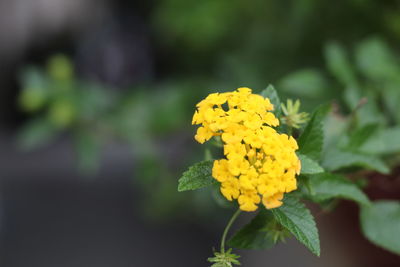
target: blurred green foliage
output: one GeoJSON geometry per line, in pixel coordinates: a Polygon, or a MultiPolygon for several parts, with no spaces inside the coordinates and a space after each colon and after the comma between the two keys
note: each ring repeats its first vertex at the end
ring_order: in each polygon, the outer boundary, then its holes
{"type": "MultiPolygon", "coordinates": [[[[55,55],[49,59],[45,69],[29,65],[22,71],[20,80],[22,88],[19,98],[20,107],[32,117],[21,130],[18,137],[18,145],[24,152],[46,145],[66,132],[74,148],[78,167],[84,175],[93,175],[99,169],[104,148],[113,143],[125,144],[131,152],[135,184],[140,186],[142,193],[145,213],[158,219],[168,219],[176,211],[189,206],[196,205],[200,214],[208,213],[214,192],[207,192],[208,197],[204,197],[204,192],[196,194],[192,199],[183,201],[186,196],[176,194],[176,185],[177,169],[170,166],[187,163],[183,158],[180,164],[170,157],[171,149],[177,149],[169,146],[167,142],[193,135],[191,131],[185,130],[191,119],[191,110],[199,96],[190,91],[190,83],[182,80],[179,86],[166,81],[150,94],[147,87],[143,86],[119,92],[101,84],[80,80],[74,73],[74,67],[69,59],[63,55],[55,55]]],[[[190,152],[189,157],[199,157],[190,152]]],[[[179,153],[188,154],[182,149],[179,153]]]]}
{"type": "MultiPolygon", "coordinates": [[[[196,102],[211,91],[224,91],[247,85],[259,93],[268,83],[274,83],[284,104],[286,98],[301,99],[302,107],[308,112],[321,103],[333,100],[337,103],[325,122],[325,136],[322,165],[325,157],[354,158],[360,166],[384,170],[399,163],[396,157],[400,150],[398,142],[400,133],[400,91],[398,51],[392,49],[400,40],[400,19],[398,3],[393,0],[378,1],[366,0],[339,0],[334,2],[311,0],[269,1],[255,0],[246,1],[234,0],[229,2],[218,0],[195,1],[191,0],[160,0],[154,5],[149,17],[150,28],[160,65],[158,78],[148,84],[136,85],[124,91],[117,91],[103,84],[90,82],[78,76],[71,61],[65,55],[54,55],[44,67],[28,66],[22,70],[20,77],[22,88],[19,98],[19,105],[31,118],[21,131],[18,143],[23,150],[34,149],[50,142],[60,134],[67,132],[76,150],[77,162],[83,172],[92,173],[99,168],[102,148],[111,142],[120,142],[130,147],[135,157],[135,177],[148,193],[148,210],[153,209],[152,214],[168,215],[188,201],[188,195],[175,193],[179,168],[194,160],[203,159],[197,145],[182,148],[182,159],[171,159],[165,144],[180,138],[190,139],[194,130],[189,128],[191,118],[196,102]],[[385,38],[376,37],[364,38],[376,33],[385,38]]],[[[209,212],[211,204],[210,195],[220,200],[218,191],[212,189],[195,193],[193,199],[199,212],[209,212]]],[[[341,170],[349,167],[338,161],[331,168],[341,170]]],[[[210,160],[218,154],[212,148],[206,160],[210,160]]],[[[227,207],[223,199],[220,204],[227,207]]]]}

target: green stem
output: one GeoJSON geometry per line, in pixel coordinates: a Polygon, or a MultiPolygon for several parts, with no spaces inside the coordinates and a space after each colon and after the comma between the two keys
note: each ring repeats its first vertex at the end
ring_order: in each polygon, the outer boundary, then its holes
{"type": "Polygon", "coordinates": [[[241,211],[239,208],[233,215],[225,228],[223,234],[221,241],[221,253],[225,253],[225,242],[227,234],[229,230],[233,223],[236,219],[240,213],[241,211]]]}

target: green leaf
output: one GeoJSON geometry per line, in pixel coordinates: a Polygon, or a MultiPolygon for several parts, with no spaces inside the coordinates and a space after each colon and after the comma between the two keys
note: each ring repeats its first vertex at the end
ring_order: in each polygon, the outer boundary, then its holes
{"type": "Polygon", "coordinates": [[[351,87],[355,86],[357,82],[356,77],[353,70],[349,59],[344,48],[338,43],[334,42],[331,42],[326,45],[325,50],[325,57],[327,64],[327,66],[331,73],[344,85],[351,87]]]}
{"type": "Polygon", "coordinates": [[[400,152],[400,126],[395,127],[383,129],[378,131],[361,146],[359,150],[366,153],[370,154],[374,154],[381,155],[395,153],[400,152]]]}
{"type": "Polygon", "coordinates": [[[362,232],[371,242],[387,250],[400,255],[400,202],[396,201],[375,201],[371,206],[362,208],[360,216],[362,232]]]}
{"type": "Polygon", "coordinates": [[[378,125],[374,123],[370,124],[368,124],[352,132],[350,136],[349,141],[346,147],[347,149],[354,150],[360,148],[374,133],[377,129],[378,125]]]}
{"type": "Polygon", "coordinates": [[[274,235],[272,227],[276,222],[273,215],[269,210],[261,209],[257,215],[252,219],[250,223],[246,225],[242,228],[228,241],[228,245],[235,248],[244,249],[265,249],[272,248],[275,244],[274,235]]]}
{"type": "Polygon", "coordinates": [[[79,166],[82,171],[87,174],[92,174],[98,169],[99,165],[100,155],[101,151],[100,148],[101,145],[96,134],[87,130],[80,129],[82,130],[77,131],[75,135],[75,147],[79,166]]]}
{"type": "Polygon", "coordinates": [[[318,256],[320,255],[320,244],[318,232],[314,219],[312,215],[305,205],[294,198],[286,197],[282,206],[271,210],[276,220],[289,230],[292,234],[312,252],[318,256]]]}
{"type": "Polygon", "coordinates": [[[383,113],[381,110],[379,102],[380,102],[380,97],[378,93],[373,91],[365,91],[364,89],[364,96],[367,100],[367,102],[361,106],[361,107],[356,110],[357,119],[357,123],[360,125],[364,126],[370,124],[377,124],[384,125],[387,119],[387,118],[383,113]]]}
{"type": "Polygon", "coordinates": [[[194,190],[212,185],[218,182],[212,177],[212,173],[213,161],[203,161],[198,163],[197,163],[190,167],[187,171],[183,173],[182,177],[179,180],[178,191],[194,190]]]}
{"type": "Polygon", "coordinates": [[[337,147],[339,143],[343,143],[343,139],[347,137],[343,133],[347,132],[350,122],[348,118],[345,118],[332,115],[334,116],[327,116],[325,121],[324,122],[324,149],[322,150],[326,151],[332,148],[333,147],[337,147]]]}
{"type": "Polygon", "coordinates": [[[298,156],[301,162],[301,174],[311,174],[320,173],[324,171],[322,167],[315,161],[304,155],[300,154],[298,154],[298,156]]]}
{"type": "Polygon", "coordinates": [[[299,146],[299,153],[305,155],[314,160],[318,161],[320,158],[323,146],[323,138],[324,140],[323,131],[323,120],[325,116],[328,112],[330,107],[329,105],[323,105],[316,109],[311,118],[305,129],[299,138],[298,142],[299,146]]]}
{"type": "Polygon", "coordinates": [[[324,92],[324,88],[326,88],[327,83],[325,79],[321,73],[317,70],[311,69],[305,69],[303,70],[297,71],[286,76],[279,82],[279,88],[288,93],[303,97],[316,98],[321,96],[324,92]]]}
{"type": "Polygon", "coordinates": [[[47,103],[52,92],[49,90],[48,81],[47,77],[36,67],[28,66],[21,72],[20,77],[20,82],[23,88],[19,96],[19,101],[20,107],[26,111],[31,112],[35,112],[39,110],[44,107],[47,103]]]}
{"type": "Polygon", "coordinates": [[[344,176],[327,173],[320,173],[322,174],[310,175],[309,178],[308,183],[311,188],[311,198],[315,201],[319,202],[334,198],[341,198],[354,201],[362,205],[368,205],[371,203],[367,197],[357,185],[348,180],[344,176]]]}
{"type": "Polygon", "coordinates": [[[58,132],[57,128],[47,120],[44,118],[39,118],[31,121],[26,124],[18,135],[17,139],[19,148],[23,150],[32,150],[44,145],[52,141],[58,132]]]}
{"type": "Polygon", "coordinates": [[[357,65],[360,70],[366,77],[374,79],[378,81],[395,78],[397,77],[399,72],[398,65],[395,59],[396,57],[389,48],[384,41],[378,38],[374,37],[361,42],[358,46],[356,50],[356,59],[357,65]]]}
{"type": "Polygon", "coordinates": [[[346,87],[343,93],[343,97],[344,101],[347,105],[350,110],[352,111],[355,109],[356,109],[364,95],[363,96],[363,91],[357,86],[350,86],[346,87]]]}
{"type": "Polygon", "coordinates": [[[400,103],[400,89],[398,85],[398,81],[393,81],[392,83],[388,84],[383,88],[382,92],[382,96],[384,103],[384,105],[398,125],[400,124],[400,106],[397,104],[400,103]]]}
{"type": "Polygon", "coordinates": [[[390,172],[388,167],[382,160],[377,157],[371,155],[363,154],[355,152],[336,149],[330,149],[325,155],[322,162],[322,165],[326,170],[333,171],[339,170],[344,168],[355,167],[360,167],[368,169],[373,170],[386,174],[390,172]]]}
{"type": "Polygon", "coordinates": [[[268,85],[268,87],[259,94],[265,98],[269,98],[271,102],[274,106],[274,113],[278,118],[281,114],[281,103],[278,95],[276,90],[273,85],[268,85]]]}

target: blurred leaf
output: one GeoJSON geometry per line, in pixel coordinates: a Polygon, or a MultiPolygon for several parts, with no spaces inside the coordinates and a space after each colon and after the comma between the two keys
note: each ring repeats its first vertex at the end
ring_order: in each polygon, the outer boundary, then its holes
{"type": "Polygon", "coordinates": [[[50,142],[55,136],[58,132],[57,128],[44,118],[39,118],[33,120],[29,122],[23,127],[18,135],[17,139],[19,148],[26,150],[32,150],[37,148],[45,144],[50,142]]]}
{"type": "Polygon", "coordinates": [[[151,125],[151,130],[156,133],[164,133],[178,128],[189,120],[189,116],[185,116],[187,115],[185,103],[186,104],[185,94],[181,91],[174,89],[168,89],[170,90],[161,91],[156,94],[149,99],[149,103],[147,105],[151,106],[152,110],[151,125]]]}
{"type": "Polygon", "coordinates": [[[65,98],[61,98],[53,101],[50,106],[48,112],[48,119],[55,125],[62,128],[66,127],[72,123],[76,117],[76,108],[77,108],[75,104],[71,99],[65,98]]]}
{"type": "Polygon", "coordinates": [[[350,122],[348,117],[344,117],[334,112],[333,112],[327,116],[325,121],[324,122],[324,151],[330,149],[330,147],[334,147],[338,146],[338,144],[342,142],[343,141],[340,141],[346,137],[344,134],[347,130],[349,126],[349,122],[350,122]]]}
{"type": "Polygon", "coordinates": [[[150,94],[149,96],[139,91],[139,93],[131,94],[124,96],[118,104],[115,110],[107,117],[118,137],[119,137],[126,141],[135,145],[135,149],[144,152],[151,150],[149,143],[151,143],[152,134],[150,130],[152,112],[152,106],[149,101],[150,94]]]}
{"type": "Polygon", "coordinates": [[[351,88],[357,86],[357,81],[349,59],[344,48],[338,43],[334,42],[329,42],[325,48],[325,59],[327,63],[327,66],[330,72],[344,85],[351,88]]]}
{"type": "Polygon", "coordinates": [[[395,127],[382,129],[381,129],[373,134],[360,148],[359,150],[365,153],[377,155],[396,153],[400,152],[400,126],[395,127]]]}
{"type": "Polygon", "coordinates": [[[355,86],[351,87],[347,87],[344,92],[343,98],[349,109],[357,115],[357,121],[359,125],[364,126],[368,124],[378,123],[383,124],[385,121],[385,117],[383,117],[381,110],[378,105],[379,97],[378,93],[371,90],[362,89],[358,87],[355,86]],[[360,101],[367,101],[361,105],[360,106],[360,101]]]}
{"type": "Polygon", "coordinates": [[[270,210],[260,209],[259,213],[252,219],[250,223],[246,225],[237,232],[235,233],[233,237],[229,240],[228,245],[235,248],[242,249],[266,249],[270,248],[274,246],[276,242],[274,239],[274,229],[270,229],[274,223],[275,219],[270,210]]]}
{"type": "Polygon", "coordinates": [[[210,148],[206,148],[204,152],[204,160],[208,160],[206,161],[212,160],[214,159],[211,151],[210,148]]]}
{"type": "Polygon", "coordinates": [[[386,85],[383,91],[382,89],[382,96],[384,103],[385,106],[390,113],[394,120],[397,124],[400,124],[400,105],[397,103],[400,103],[400,88],[399,81],[398,83],[397,81],[392,84],[386,85]]]}
{"type": "Polygon", "coordinates": [[[26,66],[28,67],[24,68],[20,75],[19,79],[23,86],[24,87],[47,88],[48,82],[45,75],[39,68],[32,66],[26,66]]]}
{"type": "Polygon", "coordinates": [[[343,97],[344,101],[347,105],[350,110],[353,111],[358,105],[360,101],[363,97],[363,94],[360,88],[356,86],[350,86],[346,87],[343,93],[343,97]]]}
{"type": "Polygon", "coordinates": [[[259,94],[265,98],[269,98],[270,102],[274,105],[274,109],[273,113],[279,118],[281,114],[281,103],[278,95],[276,90],[273,85],[268,85],[268,87],[259,94]]]}
{"type": "Polygon", "coordinates": [[[203,161],[198,163],[197,163],[190,167],[187,171],[183,173],[182,177],[179,180],[178,190],[179,192],[183,191],[200,189],[201,188],[215,184],[217,181],[212,177],[212,173],[213,161],[203,161]]]}
{"type": "Polygon", "coordinates": [[[315,161],[304,155],[300,154],[298,154],[298,156],[301,162],[301,174],[311,174],[320,173],[324,171],[322,167],[315,161]]]}
{"type": "Polygon", "coordinates": [[[341,198],[354,201],[362,205],[369,205],[370,202],[366,195],[360,189],[356,184],[348,180],[344,176],[327,173],[320,173],[322,174],[309,175],[309,185],[311,188],[312,193],[311,198],[315,201],[319,202],[334,198],[341,198]]]}
{"type": "Polygon", "coordinates": [[[48,87],[48,82],[46,78],[42,72],[38,69],[34,67],[28,67],[24,69],[21,75],[20,80],[23,88],[19,96],[19,103],[22,108],[27,111],[31,112],[36,111],[43,107],[47,100],[49,96],[48,87]]]}
{"type": "Polygon", "coordinates": [[[45,89],[43,88],[32,87],[28,87],[23,89],[20,93],[19,98],[19,104],[23,110],[30,112],[34,112],[37,111],[43,107],[47,101],[48,95],[45,89]]]}
{"type": "Polygon", "coordinates": [[[325,79],[322,74],[318,71],[313,69],[306,69],[297,71],[286,76],[279,82],[279,88],[282,88],[282,91],[301,97],[316,98],[320,97],[324,93],[324,89],[327,87],[327,83],[325,79]]]}
{"type": "Polygon", "coordinates": [[[387,119],[383,114],[378,104],[380,100],[379,99],[380,97],[377,92],[374,92],[370,90],[365,92],[365,97],[367,98],[367,102],[357,109],[356,113],[357,117],[357,121],[359,126],[364,126],[368,124],[377,124],[384,125],[387,121],[387,119]]]}
{"type": "Polygon", "coordinates": [[[173,1],[161,1],[155,8],[153,15],[153,19],[160,35],[161,41],[174,44],[184,44],[191,48],[190,50],[207,50],[221,42],[226,35],[230,34],[230,29],[235,22],[239,11],[238,7],[239,1],[231,1],[229,5],[222,1],[206,0],[200,2],[183,0],[175,0],[173,1]],[[206,16],[210,19],[203,20],[206,16]]]}
{"type": "Polygon", "coordinates": [[[113,91],[107,89],[97,84],[84,82],[85,83],[80,83],[77,92],[77,111],[80,117],[86,120],[100,120],[100,117],[104,116],[105,114],[109,114],[111,108],[118,105],[117,101],[116,103],[117,98],[113,91]]]}
{"type": "Polygon", "coordinates": [[[319,257],[320,254],[320,245],[318,231],[313,217],[310,212],[303,203],[299,202],[297,199],[289,197],[285,197],[284,203],[281,207],[277,208],[271,210],[276,220],[289,230],[292,234],[312,252],[319,257]]]}
{"type": "Polygon", "coordinates": [[[361,227],[364,235],[373,243],[387,250],[400,255],[400,202],[396,201],[385,201],[384,200],[375,202],[370,206],[366,206],[361,209],[360,220],[361,218],[361,227]]]}
{"type": "Polygon", "coordinates": [[[358,129],[357,129],[350,134],[349,141],[346,147],[346,148],[350,150],[354,150],[360,148],[364,143],[368,141],[368,139],[372,136],[379,126],[376,124],[368,124],[364,126],[358,129]]]}
{"type": "Polygon", "coordinates": [[[339,170],[344,168],[353,167],[360,167],[368,169],[377,171],[381,173],[385,173],[386,174],[390,172],[388,167],[380,158],[376,157],[370,155],[336,149],[331,149],[325,154],[322,163],[322,165],[326,170],[333,171],[339,170]]]}
{"type": "Polygon", "coordinates": [[[60,54],[56,54],[49,59],[47,63],[47,69],[48,73],[53,79],[57,80],[61,80],[63,81],[72,79],[74,70],[73,71],[73,66],[70,60],[66,55],[60,54]]]}
{"type": "Polygon", "coordinates": [[[361,72],[367,77],[379,81],[386,79],[390,79],[397,76],[399,72],[398,65],[395,59],[396,57],[392,53],[389,47],[381,39],[374,37],[375,38],[370,38],[362,42],[357,46],[356,53],[356,57],[357,65],[361,72]]]}
{"type": "Polygon", "coordinates": [[[299,148],[298,152],[309,157],[310,158],[317,161],[320,159],[321,152],[322,152],[324,136],[323,135],[323,122],[324,118],[328,112],[330,107],[329,105],[323,105],[316,109],[312,115],[310,120],[305,129],[301,135],[298,140],[299,148]]]}
{"type": "Polygon", "coordinates": [[[97,136],[95,132],[86,131],[82,129],[77,131],[75,135],[75,147],[77,155],[79,165],[81,170],[86,173],[93,173],[98,169],[99,165],[99,160],[101,151],[100,150],[100,144],[97,136]]]}

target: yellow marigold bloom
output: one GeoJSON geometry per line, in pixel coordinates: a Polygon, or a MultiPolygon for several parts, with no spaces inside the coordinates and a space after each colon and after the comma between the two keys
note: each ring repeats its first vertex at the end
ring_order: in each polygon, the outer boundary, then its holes
{"type": "Polygon", "coordinates": [[[298,148],[296,140],[292,137],[285,134],[280,134],[272,127],[279,126],[279,120],[270,112],[274,108],[269,99],[252,93],[251,89],[242,87],[232,92],[211,94],[199,103],[193,117],[192,124],[202,125],[198,128],[195,138],[199,143],[203,143],[215,136],[221,136],[224,146],[224,154],[226,158],[214,161],[212,176],[221,183],[220,190],[224,197],[230,201],[236,198],[242,211],[255,211],[261,201],[268,210],[281,206],[284,194],[297,189],[296,174],[300,174],[301,164],[295,152],[298,148]]]}

